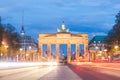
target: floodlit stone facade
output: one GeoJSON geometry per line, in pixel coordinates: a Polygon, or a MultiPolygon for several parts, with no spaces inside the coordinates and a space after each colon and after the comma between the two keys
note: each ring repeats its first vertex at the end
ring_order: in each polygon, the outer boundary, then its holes
{"type": "Polygon", "coordinates": [[[59,62],[60,55],[59,46],[61,44],[67,44],[68,47],[67,52],[68,52],[67,55],[67,62],[69,63],[71,60],[71,44],[75,44],[76,46],[76,53],[75,57],[76,55],[76,60],[79,60],[79,50],[80,52],[79,47],[80,44],[84,44],[84,55],[86,55],[88,50],[88,34],[73,34],[68,31],[68,29],[66,29],[64,24],[63,22],[62,27],[61,29],[58,29],[58,32],[54,34],[39,34],[39,39],[38,37],[39,44],[38,42],[39,46],[38,45],[39,49],[40,56],[41,58],[43,53],[43,49],[42,45],[45,44],[47,44],[48,60],[52,59],[51,58],[51,46],[52,44],[56,44],[56,61],[59,62]]]}

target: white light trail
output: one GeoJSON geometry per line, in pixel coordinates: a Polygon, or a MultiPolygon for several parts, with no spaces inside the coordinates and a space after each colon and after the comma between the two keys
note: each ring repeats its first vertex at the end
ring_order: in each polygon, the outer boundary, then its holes
{"type": "Polygon", "coordinates": [[[49,65],[47,66],[52,65],[57,65],[57,63],[55,62],[0,62],[0,69],[8,68],[21,67],[27,67],[36,66],[40,66],[49,65]]]}

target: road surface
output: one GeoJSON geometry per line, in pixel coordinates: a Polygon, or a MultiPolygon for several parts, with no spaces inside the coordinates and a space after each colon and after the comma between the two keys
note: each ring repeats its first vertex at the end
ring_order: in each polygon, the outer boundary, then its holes
{"type": "Polygon", "coordinates": [[[104,64],[104,67],[103,65],[93,64],[81,64],[77,65],[71,64],[73,65],[67,65],[51,66],[53,65],[49,66],[40,66],[28,67],[16,68],[0,69],[0,80],[120,80],[120,67],[115,66],[115,68],[114,69],[114,64],[107,66],[109,65],[104,64]]]}
{"type": "Polygon", "coordinates": [[[10,69],[6,69],[0,70],[0,80],[83,80],[78,77],[80,76],[78,76],[69,68],[67,67],[69,66],[44,66],[46,67],[42,66],[40,67],[32,67],[20,68],[12,69],[14,68],[10,69]]]}
{"type": "Polygon", "coordinates": [[[69,69],[70,68],[81,78],[83,79],[81,80],[120,80],[120,64],[112,63],[113,64],[105,63],[92,63],[88,64],[81,64],[73,65],[69,65],[69,69]]]}

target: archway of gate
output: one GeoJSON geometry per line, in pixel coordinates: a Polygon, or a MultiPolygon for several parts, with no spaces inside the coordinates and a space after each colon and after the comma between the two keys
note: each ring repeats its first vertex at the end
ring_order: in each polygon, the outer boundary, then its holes
{"type": "Polygon", "coordinates": [[[82,45],[78,44],[80,45],[76,44],[58,44],[60,45],[53,44],[49,45],[45,44],[42,44],[41,49],[41,57],[43,57],[47,58],[48,61],[55,61],[59,62],[61,59],[66,58],[67,58],[67,62],[70,62],[71,60],[72,59],[79,60],[80,55],[82,57],[84,57],[85,52],[83,51],[85,51],[84,48],[85,50],[83,43],[82,45]]]}

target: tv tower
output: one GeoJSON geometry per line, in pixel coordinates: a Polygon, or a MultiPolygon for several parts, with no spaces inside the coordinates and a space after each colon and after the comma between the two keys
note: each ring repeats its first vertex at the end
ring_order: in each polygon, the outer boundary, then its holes
{"type": "Polygon", "coordinates": [[[20,31],[21,35],[23,35],[25,34],[24,27],[24,12],[23,10],[22,17],[22,21],[21,32],[20,31]]]}

